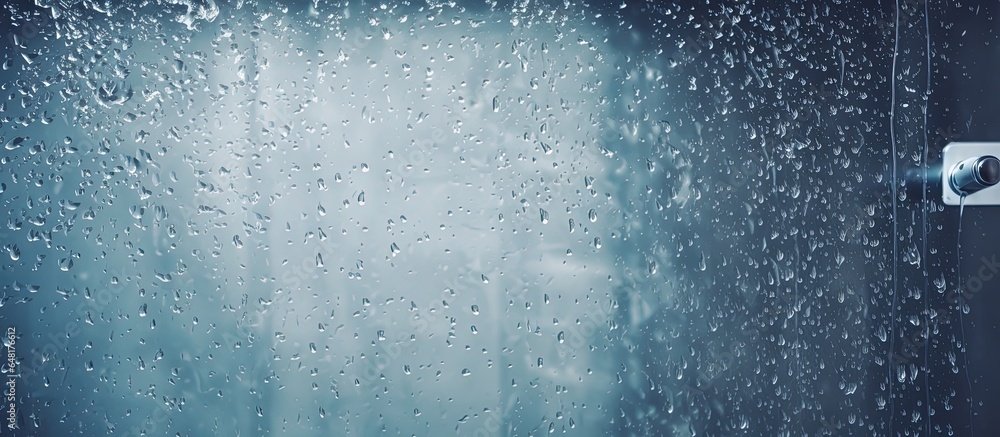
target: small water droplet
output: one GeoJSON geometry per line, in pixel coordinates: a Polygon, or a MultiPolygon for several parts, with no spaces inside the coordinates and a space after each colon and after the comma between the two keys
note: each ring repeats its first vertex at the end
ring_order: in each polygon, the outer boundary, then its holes
{"type": "Polygon", "coordinates": [[[14,150],[20,148],[23,143],[26,139],[25,137],[14,137],[4,145],[6,150],[14,150]]]}

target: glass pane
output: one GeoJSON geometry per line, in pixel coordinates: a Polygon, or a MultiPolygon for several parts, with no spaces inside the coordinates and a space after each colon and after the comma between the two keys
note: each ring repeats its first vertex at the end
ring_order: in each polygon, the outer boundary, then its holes
{"type": "Polygon", "coordinates": [[[995,429],[991,338],[997,325],[987,317],[998,266],[990,246],[995,210],[942,205],[940,152],[950,141],[994,139],[993,6],[924,3],[864,4],[747,1],[682,3],[464,2],[117,2],[41,1],[6,4],[0,89],[0,232],[3,290],[0,305],[7,352],[4,425],[32,435],[542,435],[970,435],[995,429]]]}

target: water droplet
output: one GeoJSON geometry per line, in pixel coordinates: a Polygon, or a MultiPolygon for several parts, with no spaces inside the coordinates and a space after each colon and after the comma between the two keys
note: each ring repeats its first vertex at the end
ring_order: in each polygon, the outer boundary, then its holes
{"type": "Polygon", "coordinates": [[[14,137],[4,145],[6,150],[14,150],[20,148],[23,143],[27,138],[21,137],[14,137]]]}

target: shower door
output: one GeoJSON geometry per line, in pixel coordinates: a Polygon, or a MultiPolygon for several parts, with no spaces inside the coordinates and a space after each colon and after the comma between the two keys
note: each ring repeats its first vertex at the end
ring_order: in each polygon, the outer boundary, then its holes
{"type": "Polygon", "coordinates": [[[902,0],[895,3],[730,1],[684,2],[395,2],[174,0],[147,2],[41,0],[4,5],[0,92],[0,258],[5,359],[4,432],[13,435],[666,435],[987,435],[1000,424],[993,341],[999,329],[990,314],[1000,268],[994,249],[996,208],[945,206],[941,200],[941,151],[949,142],[1000,140],[992,115],[998,113],[996,6],[902,0]]]}

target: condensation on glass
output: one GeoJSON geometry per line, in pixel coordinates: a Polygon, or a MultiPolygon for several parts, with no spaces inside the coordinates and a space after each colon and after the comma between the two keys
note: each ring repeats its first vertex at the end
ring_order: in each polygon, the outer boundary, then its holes
{"type": "Polygon", "coordinates": [[[2,322],[16,329],[17,382],[16,425],[34,434],[199,435],[865,435],[964,434],[986,407],[971,395],[961,318],[973,293],[955,282],[953,241],[928,247],[929,222],[946,210],[931,197],[902,190],[902,173],[936,158],[925,112],[932,81],[929,15],[965,11],[961,5],[733,2],[314,2],[212,1],[118,2],[37,0],[37,4],[6,4],[0,93],[2,322]]]}

